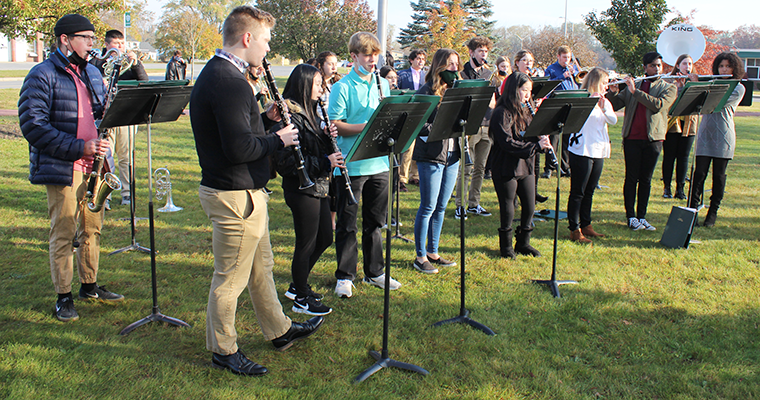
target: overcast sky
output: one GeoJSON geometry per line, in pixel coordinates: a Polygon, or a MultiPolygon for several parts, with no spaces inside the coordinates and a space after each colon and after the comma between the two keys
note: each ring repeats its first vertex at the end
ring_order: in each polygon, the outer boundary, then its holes
{"type": "MultiPolygon", "coordinates": [[[[668,0],[667,4],[671,9],[675,9],[686,15],[692,10],[696,8],[694,25],[706,25],[719,30],[733,30],[737,27],[743,25],[760,24],[758,20],[760,13],[760,2],[753,0],[742,1],[743,6],[738,7],[739,2],[731,1],[723,4],[732,6],[731,8],[720,6],[715,1],[699,0],[668,0]]],[[[557,26],[563,24],[565,13],[565,0],[558,0],[538,1],[492,0],[494,14],[491,19],[497,21],[495,26],[529,25],[535,27],[550,25],[557,26]]],[[[600,12],[609,8],[612,3],[608,0],[567,0],[567,18],[570,23],[582,23],[583,15],[593,12],[600,12]]],[[[396,34],[411,21],[412,11],[409,0],[388,0],[388,23],[396,26],[396,34]]],[[[165,4],[165,0],[155,0],[150,2],[148,7],[159,19],[162,12],[161,6],[165,4]]],[[[378,5],[378,0],[369,0],[370,7],[376,12],[378,5]]],[[[674,16],[669,15],[666,20],[674,16]]]]}

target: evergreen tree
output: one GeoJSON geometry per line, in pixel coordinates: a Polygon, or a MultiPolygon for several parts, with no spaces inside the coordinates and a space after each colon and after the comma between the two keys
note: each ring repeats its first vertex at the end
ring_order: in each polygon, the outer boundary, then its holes
{"type": "Polygon", "coordinates": [[[428,12],[438,9],[438,1],[434,0],[419,0],[417,3],[411,2],[411,6],[414,12],[412,16],[413,21],[408,24],[406,28],[400,29],[400,33],[397,40],[403,49],[411,46],[416,42],[426,36],[430,35],[428,17],[428,12]]]}
{"type": "MultiPolygon", "coordinates": [[[[453,4],[452,0],[418,0],[418,3],[412,2],[410,3],[414,13],[412,16],[413,21],[408,24],[407,28],[401,29],[398,40],[402,48],[413,47],[416,42],[425,42],[427,37],[431,36],[429,14],[432,11],[439,11],[442,3],[451,10],[453,4]]],[[[493,15],[491,0],[461,0],[461,8],[467,15],[464,29],[472,35],[485,36],[495,40],[492,34],[495,22],[487,20],[493,15]]]]}

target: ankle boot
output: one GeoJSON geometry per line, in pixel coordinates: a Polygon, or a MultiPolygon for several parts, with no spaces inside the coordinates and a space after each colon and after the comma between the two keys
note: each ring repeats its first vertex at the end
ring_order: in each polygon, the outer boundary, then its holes
{"type": "Polygon", "coordinates": [[[513,247],[512,243],[513,237],[513,232],[512,228],[498,228],[499,235],[500,253],[501,257],[506,258],[516,259],[516,254],[513,247]]]}
{"type": "Polygon", "coordinates": [[[570,240],[576,242],[583,244],[587,244],[592,243],[592,241],[584,236],[580,229],[575,229],[577,230],[571,231],[570,240]]]}
{"type": "Polygon", "coordinates": [[[524,230],[518,227],[516,234],[516,241],[514,249],[517,253],[524,255],[529,255],[535,257],[540,257],[541,253],[536,249],[530,246],[530,240],[532,229],[524,230]]]}
{"type": "Polygon", "coordinates": [[[687,196],[685,195],[684,188],[684,184],[678,183],[680,184],[677,184],[676,192],[674,196],[676,199],[685,200],[687,199],[687,196]]]}
{"type": "Polygon", "coordinates": [[[717,217],[718,206],[712,206],[712,204],[709,208],[704,221],[703,226],[708,227],[713,227],[715,224],[717,217]]]}
{"type": "Polygon", "coordinates": [[[670,185],[666,185],[664,188],[663,194],[663,198],[669,198],[667,199],[673,198],[670,185]]]}
{"type": "Polygon", "coordinates": [[[606,235],[595,232],[591,225],[588,225],[588,226],[581,228],[581,232],[584,236],[589,237],[606,237],[604,236],[606,235]]]}

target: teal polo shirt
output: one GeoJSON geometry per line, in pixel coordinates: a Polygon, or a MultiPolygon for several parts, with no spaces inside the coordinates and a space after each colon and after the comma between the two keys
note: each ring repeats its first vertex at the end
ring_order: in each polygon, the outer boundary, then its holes
{"type": "MultiPolygon", "coordinates": [[[[368,121],[380,103],[377,84],[374,77],[369,82],[362,79],[353,68],[350,72],[332,86],[328,106],[328,114],[331,121],[342,120],[350,124],[362,124],[368,121]]],[[[382,156],[374,158],[350,162],[346,164],[349,176],[367,176],[389,171],[388,157],[382,156]]],[[[347,155],[360,135],[351,136],[338,136],[337,143],[343,155],[347,155]]],[[[390,95],[390,88],[387,79],[380,78],[382,89],[385,96],[390,95]]],[[[339,175],[339,170],[335,169],[335,176],[339,175]]]]}

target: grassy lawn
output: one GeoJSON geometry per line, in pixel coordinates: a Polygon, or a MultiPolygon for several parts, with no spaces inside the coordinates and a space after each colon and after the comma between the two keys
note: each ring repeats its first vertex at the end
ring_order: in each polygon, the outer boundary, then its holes
{"type": "MultiPolygon", "coordinates": [[[[657,167],[647,219],[659,230],[631,232],[625,226],[622,193],[623,165],[618,126],[612,128],[613,156],[606,164],[594,203],[594,228],[608,236],[587,247],[569,242],[566,221],[559,222],[558,279],[576,279],[580,284],[561,286],[562,299],[556,299],[530,279],[548,279],[552,264],[553,222],[537,222],[533,243],[545,256],[504,261],[498,255],[498,205],[491,181],[485,181],[481,204],[495,215],[467,220],[467,305],[475,319],[496,331],[494,338],[460,324],[431,329],[432,323],[455,316],[459,310],[459,268],[447,268],[432,277],[413,270],[414,245],[393,240],[392,275],[405,285],[391,296],[390,357],[429,369],[429,377],[386,368],[359,385],[351,380],[374,362],[366,351],[381,349],[383,291],[357,282],[353,299],[337,299],[334,294],[335,251],[331,246],[315,267],[310,282],[334,310],[318,333],[281,354],[263,340],[249,297],[240,296],[237,320],[240,347],[253,359],[271,369],[268,377],[246,378],[210,368],[210,354],[205,348],[205,308],[213,264],[210,223],[197,201],[200,173],[188,118],[153,126],[153,166],[171,169],[174,203],[185,209],[176,213],[155,213],[159,304],[163,313],[193,325],[182,330],[153,322],[124,337],[117,334],[121,329],[151,312],[150,257],[143,253],[107,254],[130,243],[129,210],[118,205],[105,216],[99,283],[128,298],[120,305],[76,302],[81,320],[65,325],[51,316],[55,298],[48,265],[48,222],[45,188],[28,184],[28,144],[22,139],[0,140],[0,251],[4,256],[0,264],[0,398],[25,399],[79,398],[140,399],[461,399],[747,399],[760,397],[760,312],[758,308],[760,239],[760,117],[737,117],[737,155],[729,164],[727,192],[714,229],[697,228],[692,239],[700,241],[686,250],[667,249],[658,244],[672,206],[684,203],[663,198],[657,167]]],[[[274,191],[269,204],[271,238],[275,259],[274,276],[284,309],[297,321],[305,318],[290,311],[291,302],[281,295],[289,286],[294,224],[277,179],[268,185],[274,191]]],[[[137,136],[137,215],[148,216],[146,129],[142,126],[137,136]]],[[[459,261],[459,227],[451,201],[441,240],[441,255],[459,261]]],[[[413,187],[401,196],[401,233],[411,238],[420,193],[413,187]]],[[[551,196],[547,208],[553,208],[555,180],[540,180],[540,193],[551,196]]],[[[137,242],[149,246],[148,221],[137,221],[137,242]]],[[[562,209],[566,203],[569,179],[562,179],[562,209]]]]}

